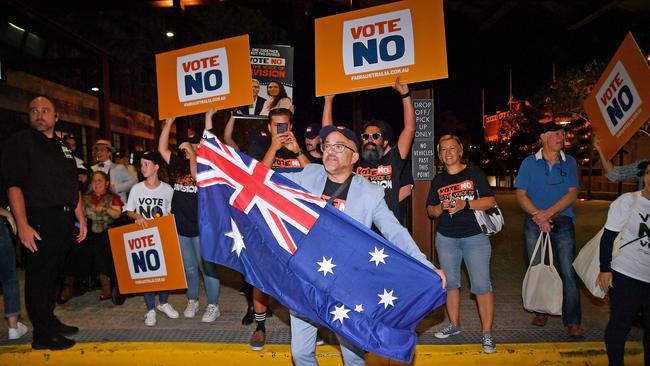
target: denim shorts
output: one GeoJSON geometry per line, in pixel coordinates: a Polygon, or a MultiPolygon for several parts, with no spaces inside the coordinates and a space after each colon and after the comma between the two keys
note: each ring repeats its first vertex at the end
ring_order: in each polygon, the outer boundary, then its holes
{"type": "Polygon", "coordinates": [[[492,291],[492,287],[490,279],[490,270],[491,244],[489,238],[483,233],[468,237],[460,238],[452,238],[436,233],[436,247],[441,267],[445,272],[447,279],[447,290],[454,290],[461,287],[461,262],[464,261],[469,274],[471,289],[471,293],[480,295],[488,293],[492,291]]]}

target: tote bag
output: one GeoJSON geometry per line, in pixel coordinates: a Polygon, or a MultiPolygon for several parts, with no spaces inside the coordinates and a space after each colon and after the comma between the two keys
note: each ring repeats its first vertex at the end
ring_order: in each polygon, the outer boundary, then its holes
{"type": "MultiPolygon", "coordinates": [[[[588,243],[583,246],[573,263],[574,269],[592,295],[598,298],[604,298],[606,294],[598,285],[596,281],[600,271],[600,241],[605,228],[602,228],[588,243]]],[[[622,233],[627,225],[627,221],[626,224],[617,236],[614,242],[612,255],[612,259],[618,255],[621,242],[622,233]]],[[[636,209],[636,192],[633,196],[633,202],[629,212],[634,213],[636,209]]]]}
{"type": "Polygon", "coordinates": [[[573,263],[573,266],[576,272],[592,295],[599,298],[604,298],[606,293],[598,285],[596,281],[599,273],[600,273],[600,260],[599,256],[600,248],[600,242],[604,229],[601,229],[580,251],[573,263]]]}
{"type": "Polygon", "coordinates": [[[541,232],[532,255],[523,283],[522,290],[523,305],[525,310],[553,315],[561,315],[562,311],[562,291],[563,287],[561,279],[553,264],[553,253],[549,233],[541,232]],[[532,265],[538,251],[542,254],[540,264],[532,265]],[[547,256],[549,264],[545,264],[547,256]]]}

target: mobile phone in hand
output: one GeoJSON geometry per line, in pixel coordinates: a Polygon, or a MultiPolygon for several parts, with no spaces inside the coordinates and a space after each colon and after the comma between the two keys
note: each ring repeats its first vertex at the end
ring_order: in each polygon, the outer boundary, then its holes
{"type": "Polygon", "coordinates": [[[276,130],[278,134],[283,133],[288,131],[288,123],[278,123],[276,126],[276,130]]]}

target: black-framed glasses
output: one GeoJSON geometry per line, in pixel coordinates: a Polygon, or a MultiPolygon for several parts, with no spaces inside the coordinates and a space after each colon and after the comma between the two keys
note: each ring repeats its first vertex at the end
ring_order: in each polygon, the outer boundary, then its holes
{"type": "Polygon", "coordinates": [[[376,141],[382,137],[382,134],[380,133],[373,133],[371,134],[367,133],[363,133],[362,135],[361,133],[362,140],[367,141],[365,140],[371,139],[376,141]]]}
{"type": "Polygon", "coordinates": [[[351,150],[351,151],[355,152],[355,150],[351,148],[344,144],[334,144],[324,143],[320,145],[323,152],[329,152],[340,153],[347,149],[351,150]]]}

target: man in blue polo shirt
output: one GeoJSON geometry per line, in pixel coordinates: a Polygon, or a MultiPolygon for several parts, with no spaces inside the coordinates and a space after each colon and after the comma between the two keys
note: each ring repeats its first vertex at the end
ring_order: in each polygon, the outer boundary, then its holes
{"type": "MultiPolygon", "coordinates": [[[[580,296],[577,276],[572,264],[575,258],[576,249],[574,223],[575,215],[572,206],[578,195],[577,163],[575,159],[562,151],[565,140],[565,133],[561,126],[551,121],[540,126],[540,138],[543,146],[536,154],[529,156],[522,162],[515,183],[517,201],[525,212],[524,234],[527,254],[529,261],[541,231],[550,233],[553,250],[556,254],[559,271],[563,284],[563,295],[562,316],[564,325],[568,328],[568,335],[573,338],[582,338],[580,296]]],[[[547,314],[536,313],[532,323],[538,326],[544,326],[547,321],[547,314]]]]}

